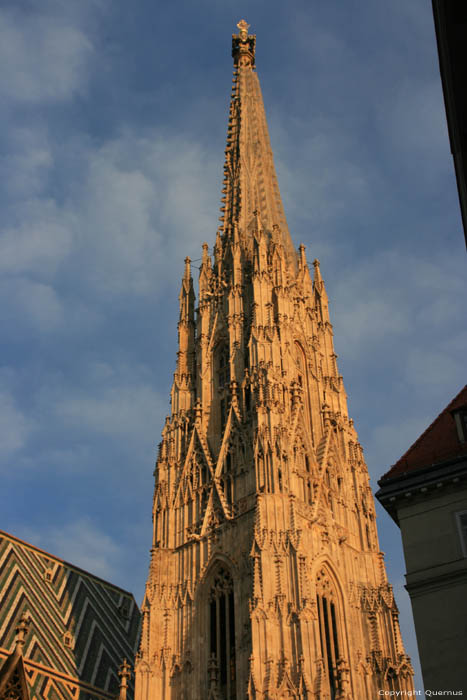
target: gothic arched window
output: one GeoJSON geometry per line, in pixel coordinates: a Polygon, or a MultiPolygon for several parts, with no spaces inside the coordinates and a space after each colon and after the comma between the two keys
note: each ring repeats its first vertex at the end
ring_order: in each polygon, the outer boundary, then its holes
{"type": "Polygon", "coordinates": [[[230,361],[228,341],[222,340],[216,347],[213,359],[213,364],[214,372],[217,377],[217,384],[219,395],[219,408],[220,430],[223,431],[226,425],[228,410],[228,388],[230,381],[230,361]]]}
{"type": "Polygon", "coordinates": [[[322,655],[327,673],[331,700],[336,699],[337,687],[337,662],[340,657],[339,640],[339,636],[338,631],[340,622],[338,612],[337,599],[334,587],[325,569],[323,569],[318,573],[317,580],[317,600],[319,631],[322,655]]]}
{"type": "Polygon", "coordinates": [[[305,383],[306,367],[304,353],[302,348],[297,341],[295,343],[295,357],[298,371],[298,375],[297,379],[300,386],[303,388],[305,383]]]}
{"type": "Polygon", "coordinates": [[[220,389],[229,384],[230,380],[230,374],[229,355],[228,344],[225,342],[223,342],[218,345],[216,353],[217,355],[217,363],[218,385],[220,389]]]}
{"type": "Polygon", "coordinates": [[[211,659],[215,658],[217,669],[217,686],[222,700],[232,700],[236,697],[235,630],[234,594],[232,577],[226,569],[220,566],[213,579],[210,591],[210,649],[211,659]]]}

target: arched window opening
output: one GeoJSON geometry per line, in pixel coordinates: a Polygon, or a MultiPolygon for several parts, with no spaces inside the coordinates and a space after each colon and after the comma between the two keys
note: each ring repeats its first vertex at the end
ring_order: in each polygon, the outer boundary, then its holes
{"type": "Polygon", "coordinates": [[[295,346],[296,360],[299,371],[302,375],[305,371],[305,360],[302,348],[301,347],[298,342],[295,342],[295,346]]]}
{"type": "Polygon", "coordinates": [[[372,549],[372,545],[370,531],[368,524],[365,528],[366,529],[366,533],[367,545],[369,549],[372,549]]]}
{"type": "Polygon", "coordinates": [[[209,622],[210,632],[210,657],[215,657],[218,673],[217,677],[219,697],[223,700],[233,700],[236,696],[236,665],[235,642],[235,619],[233,581],[229,572],[221,566],[217,571],[210,590],[210,618],[209,622]]]}
{"type": "Polygon", "coordinates": [[[234,498],[233,489],[233,480],[231,476],[228,476],[226,480],[226,485],[225,494],[227,502],[229,506],[232,506],[234,498]]]}
{"type": "Polygon", "coordinates": [[[388,690],[393,691],[395,691],[397,688],[396,678],[397,676],[395,669],[392,667],[390,667],[387,672],[387,680],[388,690]]]}
{"type": "Polygon", "coordinates": [[[251,390],[249,386],[245,386],[244,392],[245,410],[247,412],[249,412],[251,407],[251,390]]]}
{"type": "Polygon", "coordinates": [[[201,517],[203,517],[206,510],[208,499],[208,492],[207,487],[202,488],[201,503],[201,517]]]}
{"type": "Polygon", "coordinates": [[[220,414],[221,430],[223,431],[225,427],[227,419],[227,402],[225,398],[221,398],[220,403],[220,414]]]}
{"type": "Polygon", "coordinates": [[[230,381],[230,372],[229,353],[227,343],[223,343],[218,346],[217,353],[217,361],[218,383],[219,388],[223,388],[223,387],[228,385],[230,381]]]}
{"type": "Polygon", "coordinates": [[[321,570],[318,576],[317,585],[317,597],[318,619],[322,656],[326,668],[329,686],[330,699],[333,700],[337,697],[338,683],[337,672],[337,662],[340,656],[338,629],[338,616],[337,603],[334,590],[328,577],[325,570],[321,570]]]}
{"type": "Polygon", "coordinates": [[[313,501],[313,493],[310,479],[306,479],[306,500],[309,505],[312,505],[313,501]]]}

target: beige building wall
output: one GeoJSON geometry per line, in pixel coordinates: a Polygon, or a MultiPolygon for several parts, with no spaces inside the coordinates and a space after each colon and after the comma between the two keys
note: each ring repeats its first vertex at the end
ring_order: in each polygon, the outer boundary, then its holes
{"type": "Polygon", "coordinates": [[[407,588],[411,599],[424,680],[426,689],[447,690],[461,690],[467,695],[466,651],[467,644],[467,553],[463,547],[457,514],[467,511],[467,489],[464,482],[448,483],[441,479],[430,491],[428,495],[408,496],[398,509],[398,517],[401,530],[407,573],[407,588]]]}

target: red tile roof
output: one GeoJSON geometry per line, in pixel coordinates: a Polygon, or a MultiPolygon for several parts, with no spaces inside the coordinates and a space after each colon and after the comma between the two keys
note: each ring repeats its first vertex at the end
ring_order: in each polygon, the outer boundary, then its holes
{"type": "Polygon", "coordinates": [[[431,424],[409,449],[391,468],[381,479],[380,483],[389,479],[443,462],[455,457],[467,454],[467,442],[460,442],[453,414],[456,409],[467,408],[467,384],[431,424]]]}

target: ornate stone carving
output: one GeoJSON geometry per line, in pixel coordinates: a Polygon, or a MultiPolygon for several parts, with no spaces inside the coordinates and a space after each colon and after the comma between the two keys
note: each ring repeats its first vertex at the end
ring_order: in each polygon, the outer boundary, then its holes
{"type": "Polygon", "coordinates": [[[207,244],[203,246],[196,317],[190,260],[186,260],[180,296],[179,347],[170,414],[164,427],[155,475],[154,538],[141,646],[136,677],[136,700],[164,697],[168,700],[237,698],[321,700],[376,697],[383,671],[401,668],[403,648],[398,629],[397,615],[378,545],[368,474],[352,421],[348,418],[346,396],[334,349],[327,295],[318,260],[311,278],[304,245],[294,251],[279,193],[258,78],[254,69],[256,39],[243,19],[232,39],[234,69],[225,158],[220,222],[212,257],[207,244]],[[372,677],[363,694],[359,676],[365,658],[372,677]]]}

